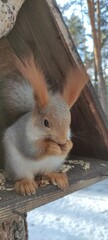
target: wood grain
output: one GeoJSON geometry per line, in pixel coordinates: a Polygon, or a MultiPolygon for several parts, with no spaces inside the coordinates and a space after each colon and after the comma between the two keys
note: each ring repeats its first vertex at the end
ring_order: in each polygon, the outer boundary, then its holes
{"type": "Polygon", "coordinates": [[[0,206],[0,220],[1,222],[17,213],[19,215],[23,216],[25,212],[27,212],[35,208],[43,205],[49,202],[53,201],[78,190],[86,187],[92,184],[102,180],[106,178],[108,178],[108,161],[99,160],[91,159],[81,159],[81,158],[78,160],[82,160],[85,162],[89,162],[90,164],[90,169],[88,170],[84,170],[80,165],[76,165],[75,168],[71,169],[68,173],[69,183],[69,187],[64,191],[57,188],[56,186],[50,185],[47,186],[42,188],[40,187],[35,195],[27,197],[21,196],[12,191],[0,191],[0,199],[1,197],[0,206]]]}

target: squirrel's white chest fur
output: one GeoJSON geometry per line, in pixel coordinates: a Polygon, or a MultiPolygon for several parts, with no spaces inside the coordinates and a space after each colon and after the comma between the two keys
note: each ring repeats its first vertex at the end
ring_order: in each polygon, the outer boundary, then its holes
{"type": "Polygon", "coordinates": [[[28,159],[23,156],[15,147],[11,146],[9,148],[11,147],[11,157],[10,161],[12,165],[11,165],[15,174],[14,178],[22,178],[26,177],[29,178],[33,178],[36,174],[47,173],[55,170],[64,162],[64,158],[60,156],[54,156],[46,157],[42,159],[38,160],[34,160],[29,158],[28,159]]]}
{"type": "Polygon", "coordinates": [[[6,165],[8,169],[7,170],[9,174],[9,172],[12,173],[8,175],[10,175],[12,174],[14,178],[30,178],[32,179],[36,174],[47,173],[55,170],[59,168],[60,165],[64,162],[65,158],[62,156],[56,156],[44,157],[43,159],[37,160],[28,159],[23,156],[16,147],[17,146],[12,146],[14,145],[10,143],[12,142],[8,142],[7,145],[7,161],[6,165]]]}

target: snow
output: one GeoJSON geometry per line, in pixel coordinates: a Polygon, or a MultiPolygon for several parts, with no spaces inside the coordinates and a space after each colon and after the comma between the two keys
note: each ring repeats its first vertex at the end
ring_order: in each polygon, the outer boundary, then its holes
{"type": "Polygon", "coordinates": [[[67,196],[61,199],[45,205],[32,211],[28,213],[28,222],[29,240],[37,240],[35,239],[42,240],[108,240],[108,179],[101,182],[67,196]]]}

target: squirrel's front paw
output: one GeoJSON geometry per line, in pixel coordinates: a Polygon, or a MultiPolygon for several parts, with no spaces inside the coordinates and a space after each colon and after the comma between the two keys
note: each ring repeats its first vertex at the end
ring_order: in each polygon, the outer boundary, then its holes
{"type": "Polygon", "coordinates": [[[26,178],[22,178],[24,179],[19,180],[15,183],[14,188],[15,192],[16,192],[22,195],[29,195],[37,193],[36,192],[36,190],[38,187],[37,183],[33,180],[26,178]]]}
{"type": "Polygon", "coordinates": [[[73,146],[73,144],[71,140],[67,140],[66,143],[67,144],[61,145],[61,148],[62,154],[68,154],[72,148],[73,146]]]}
{"type": "Polygon", "coordinates": [[[68,187],[68,180],[66,175],[62,173],[61,173],[51,172],[53,173],[48,173],[46,176],[53,185],[57,185],[60,189],[64,189],[68,187]]]}
{"type": "Polygon", "coordinates": [[[49,155],[47,156],[52,155],[61,155],[61,149],[59,145],[52,141],[50,141],[46,143],[46,155],[49,155]]]}

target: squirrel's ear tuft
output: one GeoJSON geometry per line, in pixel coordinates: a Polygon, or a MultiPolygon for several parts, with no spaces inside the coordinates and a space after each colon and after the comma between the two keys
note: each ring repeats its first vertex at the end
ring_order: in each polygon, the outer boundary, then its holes
{"type": "Polygon", "coordinates": [[[16,63],[17,67],[22,74],[30,83],[33,88],[34,92],[35,97],[36,95],[37,104],[39,104],[39,106],[43,108],[44,107],[47,105],[48,101],[48,95],[47,84],[46,84],[44,75],[42,71],[38,65],[38,64],[35,63],[34,57],[32,53],[31,53],[24,57],[20,60],[21,59],[17,58],[16,63]]]}
{"type": "Polygon", "coordinates": [[[73,106],[73,105],[77,100],[79,96],[85,85],[89,79],[89,77],[87,73],[83,73],[82,69],[78,69],[74,68],[76,69],[72,69],[68,72],[66,80],[64,87],[63,93],[62,95],[64,99],[70,108],[73,106]]]}

